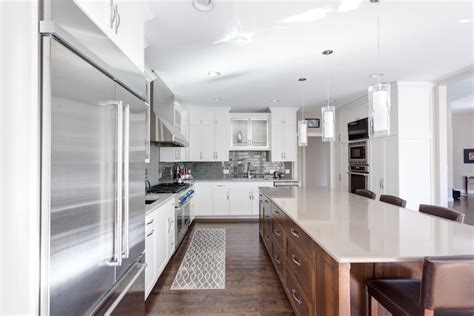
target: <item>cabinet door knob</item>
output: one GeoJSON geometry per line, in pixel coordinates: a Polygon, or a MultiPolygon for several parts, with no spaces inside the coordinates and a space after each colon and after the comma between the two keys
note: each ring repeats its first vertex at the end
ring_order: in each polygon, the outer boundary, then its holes
{"type": "Polygon", "coordinates": [[[300,237],[299,233],[295,230],[294,229],[290,229],[291,234],[296,238],[299,238],[300,237]]]}

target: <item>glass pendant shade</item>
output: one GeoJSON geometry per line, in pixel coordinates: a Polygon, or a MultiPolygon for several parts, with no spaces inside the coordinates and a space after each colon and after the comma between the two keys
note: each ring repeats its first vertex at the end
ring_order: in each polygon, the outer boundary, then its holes
{"type": "Polygon", "coordinates": [[[335,108],[334,106],[330,106],[328,102],[328,105],[324,107],[321,108],[322,126],[322,141],[325,142],[330,142],[335,140],[335,108]]]}
{"type": "Polygon", "coordinates": [[[391,101],[390,88],[390,84],[386,83],[380,83],[380,80],[378,83],[373,85],[368,88],[369,104],[369,109],[368,113],[369,121],[369,135],[372,139],[372,137],[377,137],[386,136],[390,135],[390,111],[391,101]]]}
{"type": "Polygon", "coordinates": [[[307,146],[308,144],[308,132],[307,134],[308,128],[307,121],[305,120],[302,120],[298,121],[298,146],[307,146]]]}

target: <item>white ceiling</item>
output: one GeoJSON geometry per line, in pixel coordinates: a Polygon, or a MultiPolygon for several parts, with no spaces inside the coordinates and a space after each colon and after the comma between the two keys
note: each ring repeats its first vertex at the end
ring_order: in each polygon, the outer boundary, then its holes
{"type": "MultiPolygon", "coordinates": [[[[189,0],[152,0],[147,4],[150,21],[146,25],[146,63],[150,68],[155,69],[175,94],[178,101],[184,104],[211,106],[231,106],[234,111],[258,111],[273,105],[282,106],[299,106],[301,89],[296,79],[307,76],[305,87],[306,106],[320,107],[326,98],[326,81],[329,71],[331,80],[330,97],[339,105],[357,96],[364,94],[369,84],[373,82],[369,75],[375,72],[384,72],[384,81],[405,80],[436,80],[474,65],[473,0],[422,1],[382,0],[380,9],[381,37],[381,66],[377,68],[377,5],[364,0],[357,9],[342,12],[338,10],[342,1],[268,1],[235,1],[215,0],[215,9],[207,13],[196,11],[189,0]],[[299,14],[306,13],[317,19],[310,22],[295,22],[299,14]],[[328,57],[320,55],[324,49],[332,49],[336,52],[328,57]],[[215,77],[209,76],[208,71],[220,71],[222,75],[215,77]],[[271,99],[279,99],[280,103],[272,103],[271,99]],[[213,101],[215,97],[222,98],[220,102],[213,101]]],[[[352,4],[357,4],[358,0],[343,0],[352,4]]]]}

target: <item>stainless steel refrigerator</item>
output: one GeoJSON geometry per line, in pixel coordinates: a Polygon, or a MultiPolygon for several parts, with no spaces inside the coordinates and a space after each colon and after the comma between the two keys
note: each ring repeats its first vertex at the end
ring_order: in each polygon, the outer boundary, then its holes
{"type": "Polygon", "coordinates": [[[42,36],[42,210],[41,315],[144,315],[144,224],[145,200],[144,175],[148,111],[147,104],[124,84],[120,84],[86,53],[58,33],[42,36]]]}

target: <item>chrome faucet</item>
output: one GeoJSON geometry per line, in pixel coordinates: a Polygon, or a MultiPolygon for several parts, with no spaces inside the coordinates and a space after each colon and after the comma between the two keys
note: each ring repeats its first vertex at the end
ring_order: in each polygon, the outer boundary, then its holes
{"type": "Polygon", "coordinates": [[[250,179],[251,179],[250,166],[251,163],[249,162],[247,162],[247,178],[250,179]]]}

